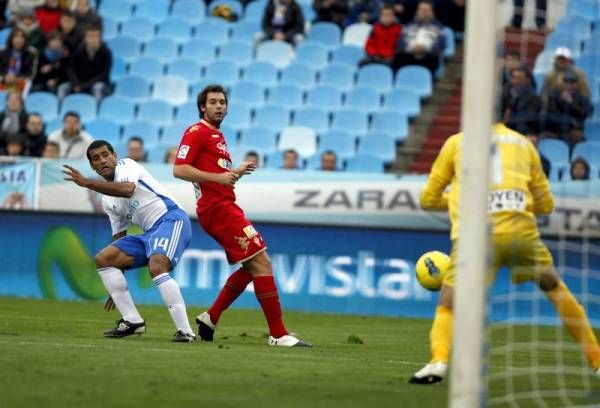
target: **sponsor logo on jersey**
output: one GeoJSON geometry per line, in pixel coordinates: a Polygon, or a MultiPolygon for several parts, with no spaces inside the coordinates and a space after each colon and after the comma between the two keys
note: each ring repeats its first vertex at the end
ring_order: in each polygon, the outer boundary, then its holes
{"type": "Polygon", "coordinates": [[[177,158],[181,159],[185,159],[186,158],[190,148],[190,146],[186,145],[182,145],[179,149],[177,156],[177,158]]]}
{"type": "Polygon", "coordinates": [[[260,238],[259,236],[255,236],[253,239],[253,243],[254,242],[256,246],[260,246],[261,242],[260,243],[260,238]]]}
{"type": "Polygon", "coordinates": [[[141,203],[137,200],[135,200],[129,203],[127,216],[126,216],[128,220],[132,220],[133,217],[136,211],[140,204],[141,203]]]}
{"type": "Polygon", "coordinates": [[[226,153],[227,153],[227,146],[225,142],[219,142],[218,144],[217,142],[217,147],[221,152],[226,153]]]}
{"type": "Polygon", "coordinates": [[[232,164],[229,160],[221,158],[219,158],[217,162],[218,166],[222,168],[230,170],[232,166],[232,164]]]}
{"type": "Polygon", "coordinates": [[[251,238],[257,235],[257,231],[255,229],[252,225],[249,225],[245,227],[244,226],[243,231],[248,238],[251,238]]]}
{"type": "Polygon", "coordinates": [[[211,137],[214,138],[218,138],[221,136],[217,134],[212,134],[211,137]]]}
{"type": "Polygon", "coordinates": [[[241,249],[246,253],[248,249],[249,245],[249,242],[247,237],[234,237],[241,249]]]}

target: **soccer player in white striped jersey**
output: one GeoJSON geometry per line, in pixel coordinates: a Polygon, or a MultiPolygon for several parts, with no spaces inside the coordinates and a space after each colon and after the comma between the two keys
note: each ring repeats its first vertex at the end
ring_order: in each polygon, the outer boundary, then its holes
{"type": "Polygon", "coordinates": [[[145,333],[146,326],[131,297],[122,271],[146,266],[168,309],[177,330],[172,341],[177,342],[193,342],[195,337],[188,320],[184,301],[178,283],[168,274],[176,265],[191,239],[191,226],[188,215],[162,185],[142,166],[128,158],[118,160],[111,144],[100,139],[90,144],[87,150],[87,156],[91,166],[104,180],[88,179],[73,167],[64,164],[65,179],[102,194],[102,205],[111,223],[113,242],[95,256],[96,267],[110,297],[105,307],[109,311],[114,305],[122,315],[114,328],[103,333],[105,337],[118,338],[145,333]],[[126,230],[130,224],[138,225],[145,233],[140,235],[127,235],[126,230]]]}

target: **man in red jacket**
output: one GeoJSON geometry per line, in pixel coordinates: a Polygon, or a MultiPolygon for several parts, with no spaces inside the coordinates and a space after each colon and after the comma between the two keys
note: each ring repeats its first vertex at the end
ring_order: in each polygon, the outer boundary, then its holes
{"type": "Polygon", "coordinates": [[[402,29],[401,25],[397,22],[393,6],[387,4],[382,6],[380,13],[379,22],[374,24],[371,32],[365,46],[367,56],[358,63],[361,66],[372,63],[379,63],[386,64],[391,66],[399,37],[402,29]]]}

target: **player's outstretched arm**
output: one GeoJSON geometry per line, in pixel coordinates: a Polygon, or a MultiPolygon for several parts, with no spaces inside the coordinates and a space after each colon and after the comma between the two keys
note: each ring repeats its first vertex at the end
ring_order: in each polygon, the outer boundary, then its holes
{"type": "Polygon", "coordinates": [[[233,171],[228,171],[221,173],[213,173],[199,170],[191,165],[187,164],[176,164],[173,168],[173,173],[174,177],[187,181],[200,183],[201,182],[212,182],[220,184],[233,186],[240,176],[233,171]]]}
{"type": "Polygon", "coordinates": [[[66,176],[64,179],[68,181],[72,181],[79,186],[90,189],[99,193],[111,196],[130,198],[134,193],[136,187],[135,183],[127,182],[113,182],[89,179],[85,177],[76,169],[67,165],[63,165],[63,172],[66,176]]]}

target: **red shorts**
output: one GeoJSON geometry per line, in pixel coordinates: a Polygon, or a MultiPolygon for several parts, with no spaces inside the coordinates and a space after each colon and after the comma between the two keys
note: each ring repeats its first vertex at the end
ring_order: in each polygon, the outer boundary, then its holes
{"type": "Polygon", "coordinates": [[[260,234],[255,230],[251,223],[246,217],[242,209],[233,202],[224,202],[206,210],[202,214],[198,214],[200,224],[205,231],[222,246],[225,252],[229,263],[234,264],[243,262],[252,258],[259,253],[266,250],[266,245],[260,234]]]}

